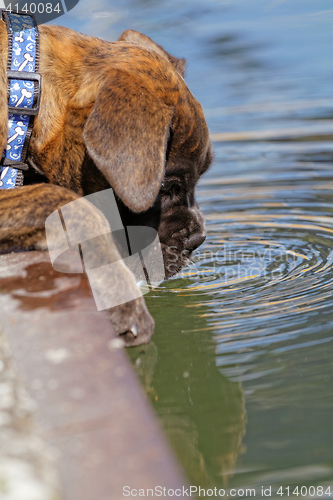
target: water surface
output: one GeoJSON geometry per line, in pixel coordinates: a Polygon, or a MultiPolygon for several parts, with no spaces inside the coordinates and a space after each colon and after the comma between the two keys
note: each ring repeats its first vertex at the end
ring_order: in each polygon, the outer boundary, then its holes
{"type": "MultiPolygon", "coordinates": [[[[273,498],[279,486],[322,486],[333,495],[333,394],[332,383],[333,295],[332,272],[333,250],[333,124],[332,3],[325,0],[263,1],[176,0],[154,2],[147,0],[106,1],[94,5],[82,0],[77,8],[59,21],[81,31],[113,40],[125,29],[134,28],[150,36],[173,54],[188,59],[187,84],[204,107],[211,132],[224,139],[215,143],[215,163],[199,184],[197,196],[207,222],[207,240],[181,275],[165,283],[147,297],[147,303],[156,321],[156,332],[150,346],[131,351],[131,356],[159,417],[191,483],[206,487],[250,487],[273,486],[273,498]]],[[[327,496],[316,489],[314,497],[327,496]]]]}

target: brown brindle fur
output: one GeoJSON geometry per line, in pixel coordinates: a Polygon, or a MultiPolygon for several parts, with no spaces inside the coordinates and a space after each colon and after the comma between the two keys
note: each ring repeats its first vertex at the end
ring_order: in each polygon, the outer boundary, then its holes
{"type": "MultiPolygon", "coordinates": [[[[45,220],[49,214],[72,200],[110,187],[114,189],[124,225],[146,224],[156,228],[161,240],[167,277],[173,275],[186,263],[192,252],[204,239],[204,223],[195,201],[194,192],[196,182],[209,165],[212,157],[209,135],[202,109],[188,89],[183,79],[184,61],[171,56],[147,37],[129,29],[114,43],[82,35],[62,27],[52,26],[40,26],[40,72],[42,79],[42,87],[40,111],[35,120],[28,152],[29,159],[46,177],[48,184],[34,184],[11,190],[0,190],[0,252],[45,248],[45,220]]],[[[126,334],[127,344],[149,341],[153,325],[142,298],[123,306],[111,311],[111,319],[118,333],[131,332],[131,322],[140,325],[138,339],[126,334]]],[[[4,23],[0,20],[0,150],[5,149],[7,134],[8,104],[6,71],[7,53],[7,35],[4,23]]],[[[96,224],[96,219],[104,217],[92,208],[90,216],[82,216],[85,224],[96,224]]],[[[132,282],[124,276],[124,286],[133,286],[132,282]]],[[[118,252],[113,244],[112,252],[115,256],[118,252]]],[[[110,251],[100,247],[101,253],[110,251]]]]}

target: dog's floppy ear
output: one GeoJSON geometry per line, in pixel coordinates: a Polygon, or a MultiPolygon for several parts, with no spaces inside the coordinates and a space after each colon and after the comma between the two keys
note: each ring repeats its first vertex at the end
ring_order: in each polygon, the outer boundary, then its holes
{"type": "Polygon", "coordinates": [[[141,33],[134,30],[125,30],[122,34],[118,40],[132,43],[143,47],[150,50],[154,50],[168,59],[177,71],[183,78],[185,74],[186,62],[184,58],[180,59],[174,56],[173,56],[163,49],[163,47],[157,44],[151,39],[145,35],[141,34],[141,33]]]}
{"type": "Polygon", "coordinates": [[[101,88],[93,109],[86,123],[83,133],[83,138],[89,154],[124,204],[132,211],[139,212],[147,210],[154,202],[158,194],[164,173],[164,168],[166,160],[166,151],[174,108],[167,105],[157,98],[153,91],[146,88],[142,80],[124,70],[113,69],[108,72],[107,79],[101,88]]]}

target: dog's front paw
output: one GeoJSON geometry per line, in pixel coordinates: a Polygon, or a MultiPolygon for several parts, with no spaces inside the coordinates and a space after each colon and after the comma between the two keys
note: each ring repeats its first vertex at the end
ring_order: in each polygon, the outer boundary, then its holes
{"type": "Polygon", "coordinates": [[[119,305],[108,310],[111,322],[116,333],[124,342],[126,347],[136,346],[142,344],[146,344],[149,342],[154,330],[154,321],[147,308],[143,297],[140,297],[129,302],[119,305]]]}

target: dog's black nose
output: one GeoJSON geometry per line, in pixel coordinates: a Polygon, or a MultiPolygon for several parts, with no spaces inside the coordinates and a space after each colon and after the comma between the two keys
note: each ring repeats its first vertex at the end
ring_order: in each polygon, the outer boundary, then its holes
{"type": "Polygon", "coordinates": [[[206,237],[207,236],[201,233],[199,233],[192,236],[191,237],[187,242],[186,245],[186,249],[191,252],[192,252],[197,248],[205,241],[206,237]]]}

